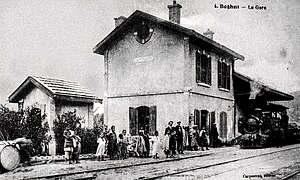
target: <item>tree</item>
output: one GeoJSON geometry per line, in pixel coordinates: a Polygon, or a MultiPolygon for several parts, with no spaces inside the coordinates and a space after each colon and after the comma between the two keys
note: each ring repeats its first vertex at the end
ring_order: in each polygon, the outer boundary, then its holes
{"type": "Polygon", "coordinates": [[[54,120],[54,126],[53,128],[55,136],[57,147],[56,145],[56,150],[57,154],[62,154],[64,153],[63,148],[64,144],[64,140],[63,133],[67,126],[68,126],[73,130],[75,131],[77,135],[81,137],[81,144],[82,146],[81,153],[85,154],[88,153],[95,153],[97,146],[97,139],[99,135],[103,130],[105,126],[103,123],[94,126],[94,128],[90,129],[86,128],[82,128],[80,123],[82,119],[82,118],[76,115],[76,110],[67,112],[58,115],[56,120],[54,120]]]}
{"type": "Polygon", "coordinates": [[[29,107],[23,110],[19,111],[10,110],[9,108],[2,105],[0,105],[0,139],[3,141],[13,140],[20,137],[26,137],[32,139],[34,150],[35,148],[37,155],[41,147],[41,142],[46,138],[46,134],[49,129],[49,125],[45,120],[46,114],[42,115],[39,108],[29,107]]]}

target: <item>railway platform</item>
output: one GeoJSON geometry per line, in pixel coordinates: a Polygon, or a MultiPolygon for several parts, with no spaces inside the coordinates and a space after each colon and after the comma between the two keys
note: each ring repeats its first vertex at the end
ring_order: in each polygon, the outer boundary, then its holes
{"type": "MultiPolygon", "coordinates": [[[[262,157],[267,154],[271,155],[281,151],[288,152],[289,149],[300,149],[300,143],[279,148],[251,149],[240,149],[239,146],[214,148],[210,148],[208,151],[187,151],[182,155],[178,155],[174,158],[165,158],[165,156],[161,154],[159,159],[147,158],[137,158],[133,157],[123,160],[109,160],[106,157],[106,161],[95,161],[93,155],[82,155],[80,158],[80,164],[69,164],[64,161],[64,156],[44,157],[34,157],[32,166],[19,167],[13,171],[2,174],[0,174],[0,179],[41,179],[42,176],[45,179],[54,179],[57,177],[84,174],[92,174],[90,173],[98,174],[98,177],[107,177],[111,174],[117,174],[122,175],[127,173],[131,178],[131,172],[134,174],[141,169],[146,169],[147,173],[142,172],[142,174],[137,174],[136,177],[143,177],[144,173],[149,175],[152,173],[158,174],[160,170],[164,174],[181,172],[182,171],[188,171],[196,168],[204,168],[217,167],[223,164],[227,164],[250,159],[256,157],[262,157]],[[151,171],[154,167],[156,171],[151,171]],[[100,172],[103,175],[99,175],[100,172]]],[[[136,179],[132,174],[132,179],[136,179]]],[[[121,176],[123,180],[123,176],[121,176]]]]}

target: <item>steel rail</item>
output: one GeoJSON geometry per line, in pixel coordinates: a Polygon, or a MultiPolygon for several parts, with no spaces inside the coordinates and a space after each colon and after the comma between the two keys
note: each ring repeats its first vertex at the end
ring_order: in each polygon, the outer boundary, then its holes
{"type": "Polygon", "coordinates": [[[133,167],[142,166],[153,164],[165,163],[167,162],[178,161],[186,159],[190,159],[200,157],[209,156],[215,153],[211,153],[209,154],[204,154],[191,156],[179,158],[173,159],[169,159],[156,161],[146,162],[142,163],[125,165],[114,167],[98,168],[100,169],[85,170],[73,172],[63,173],[59,173],[51,175],[39,176],[34,177],[22,178],[22,180],[27,180],[44,179],[48,179],[64,177],[69,176],[77,175],[81,174],[94,173],[99,172],[106,171],[114,169],[121,169],[133,167]]]}
{"type": "MultiPolygon", "coordinates": [[[[231,160],[229,160],[217,163],[213,163],[209,165],[203,166],[193,167],[189,168],[177,169],[171,172],[163,172],[160,174],[155,175],[151,176],[151,175],[147,177],[141,177],[137,179],[150,180],[151,180],[160,178],[170,176],[179,174],[191,171],[199,170],[200,169],[204,169],[212,167],[221,165],[230,163],[239,161],[253,158],[263,156],[277,153],[291,150],[296,149],[300,148],[299,147],[295,147],[293,148],[292,148],[281,150],[276,151],[267,153],[259,154],[261,155],[256,155],[240,158],[235,159],[231,160]]],[[[299,171],[298,173],[300,173],[299,171]]]]}
{"type": "Polygon", "coordinates": [[[280,179],[282,180],[286,180],[290,179],[296,175],[300,173],[300,170],[297,171],[291,174],[285,176],[280,179]]]}
{"type": "MultiPolygon", "coordinates": [[[[185,159],[189,159],[211,155],[216,153],[212,153],[210,154],[198,155],[180,158],[175,159],[171,159],[156,161],[146,162],[142,163],[125,165],[114,167],[101,168],[99,169],[85,170],[73,172],[63,173],[59,173],[51,175],[23,178],[23,180],[45,179],[56,179],[71,176],[83,174],[95,173],[100,172],[116,169],[123,169],[132,167],[143,166],[154,164],[164,163],[168,162],[184,160],[185,159]]],[[[162,172],[158,174],[146,176],[143,176],[136,179],[151,180],[174,175],[197,170],[221,165],[235,162],[253,158],[277,153],[291,150],[300,148],[300,147],[292,147],[294,148],[290,148],[271,152],[261,154],[257,155],[248,156],[246,157],[229,160],[204,166],[196,166],[189,168],[177,169],[170,172],[162,172]]]]}

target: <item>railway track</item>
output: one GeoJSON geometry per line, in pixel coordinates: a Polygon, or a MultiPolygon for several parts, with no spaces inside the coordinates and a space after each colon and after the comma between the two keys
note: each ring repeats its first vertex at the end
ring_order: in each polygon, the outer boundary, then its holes
{"type": "MultiPolygon", "coordinates": [[[[233,160],[228,160],[203,166],[199,166],[187,168],[177,169],[173,171],[166,172],[162,172],[157,174],[152,175],[148,175],[147,177],[138,178],[141,179],[146,180],[150,180],[157,179],[165,177],[172,176],[180,174],[187,172],[203,169],[209,168],[211,167],[218,166],[235,162],[249,159],[258,157],[263,156],[269,155],[282,152],[291,150],[295,149],[299,149],[299,147],[295,147],[293,148],[285,149],[267,153],[265,153],[258,155],[249,156],[241,158],[231,159],[233,160]]],[[[299,172],[294,175],[300,173],[300,170],[299,172]]]]}
{"type": "Polygon", "coordinates": [[[170,162],[183,160],[187,159],[191,159],[199,157],[209,156],[213,154],[211,153],[212,154],[207,154],[197,155],[186,157],[175,159],[169,159],[152,162],[141,163],[135,164],[125,165],[114,167],[109,167],[96,169],[88,170],[84,170],[77,172],[60,173],[56,174],[41,176],[32,177],[26,178],[22,178],[22,180],[27,180],[46,179],[53,179],[57,180],[59,179],[63,179],[69,176],[82,175],[82,174],[86,176],[80,177],[76,177],[72,179],[80,180],[83,179],[92,179],[96,177],[98,177],[94,174],[92,176],[89,174],[93,173],[101,172],[110,170],[121,169],[130,168],[132,167],[145,166],[153,164],[167,163],[170,162]]]}
{"type": "MultiPolygon", "coordinates": [[[[89,170],[85,170],[78,172],[73,172],[57,174],[27,178],[23,178],[27,180],[32,179],[73,179],[77,180],[90,179],[96,179],[98,174],[99,174],[113,170],[121,169],[125,170],[129,168],[138,167],[143,167],[144,169],[149,165],[172,162],[173,161],[180,161],[186,159],[190,159],[195,158],[201,156],[192,156],[194,157],[189,157],[177,159],[162,160],[162,161],[143,163],[139,164],[123,165],[125,166],[112,167],[97,169],[89,170]]],[[[206,165],[198,165],[190,167],[184,168],[177,168],[173,170],[163,170],[164,168],[163,167],[161,171],[148,172],[144,172],[145,176],[140,176],[136,178],[130,178],[132,179],[149,180],[172,176],[180,174],[187,172],[214,167],[226,164],[232,163],[262,156],[266,156],[272,154],[288,151],[295,149],[296,149],[300,148],[298,146],[296,147],[264,153],[257,155],[253,155],[240,158],[238,158],[227,160],[221,162],[213,163],[206,165]]],[[[300,170],[299,172],[292,176],[288,176],[284,179],[282,180],[289,179],[299,173],[300,173],[300,170]]],[[[208,154],[204,156],[208,156],[213,154],[208,154]]],[[[98,178],[101,178],[101,174],[100,176],[98,178]]]]}
{"type": "Polygon", "coordinates": [[[285,176],[281,178],[281,180],[285,180],[294,179],[292,178],[299,179],[300,177],[300,176],[299,176],[300,174],[300,170],[297,171],[292,173],[285,176]],[[295,178],[296,175],[297,176],[298,174],[299,177],[298,178],[295,178]]]}

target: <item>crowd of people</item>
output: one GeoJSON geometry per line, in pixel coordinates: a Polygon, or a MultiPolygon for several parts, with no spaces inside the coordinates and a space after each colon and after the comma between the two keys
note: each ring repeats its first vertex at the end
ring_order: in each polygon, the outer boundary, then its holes
{"type": "MultiPolygon", "coordinates": [[[[208,150],[209,140],[208,135],[204,127],[198,130],[197,124],[191,127],[187,126],[182,126],[180,121],[178,121],[176,126],[173,126],[173,121],[170,121],[165,129],[163,139],[160,139],[159,132],[157,131],[151,136],[150,136],[146,126],[145,130],[140,130],[136,136],[132,136],[124,129],[118,136],[116,133],[115,126],[112,126],[109,131],[105,130],[101,132],[97,140],[96,160],[101,161],[105,161],[106,155],[110,160],[121,159],[126,159],[129,157],[150,158],[148,157],[159,158],[159,155],[164,154],[168,158],[174,158],[178,154],[183,154],[185,150],[203,150],[208,150]]],[[[80,137],[75,134],[68,126],[63,134],[65,138],[64,149],[66,158],[71,164],[72,162],[79,163],[78,158],[80,151],[80,137]]],[[[217,143],[218,133],[215,123],[210,132],[211,143],[215,148],[217,143]]]]}
{"type": "MultiPolygon", "coordinates": [[[[164,152],[166,155],[166,157],[174,157],[175,154],[183,154],[183,151],[186,150],[196,151],[200,149],[200,147],[202,151],[207,150],[209,150],[208,145],[209,147],[209,140],[208,135],[205,128],[203,127],[200,131],[197,125],[191,126],[193,127],[185,126],[186,127],[181,126],[181,122],[179,121],[178,121],[176,126],[173,126],[173,121],[169,121],[168,126],[165,130],[164,139],[164,152]]],[[[210,137],[211,143],[213,147],[217,147],[218,137],[218,131],[216,125],[217,124],[213,124],[209,135],[210,137]]]]}

